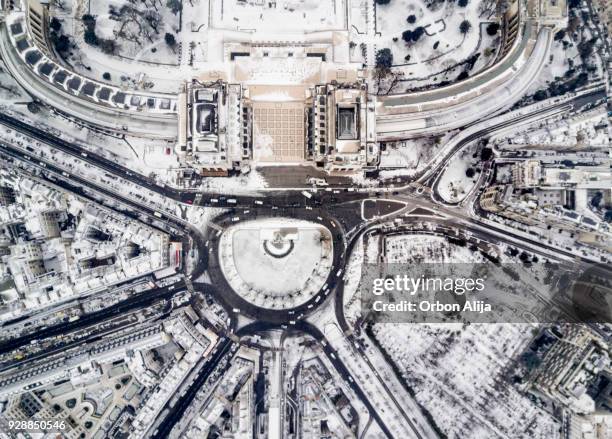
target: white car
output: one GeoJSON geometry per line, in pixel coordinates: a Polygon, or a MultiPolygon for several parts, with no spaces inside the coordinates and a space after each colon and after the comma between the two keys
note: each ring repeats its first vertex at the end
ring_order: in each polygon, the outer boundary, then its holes
{"type": "Polygon", "coordinates": [[[324,187],[329,186],[329,185],[325,179],[324,178],[320,178],[311,177],[309,178],[308,178],[307,182],[312,185],[324,187]]]}

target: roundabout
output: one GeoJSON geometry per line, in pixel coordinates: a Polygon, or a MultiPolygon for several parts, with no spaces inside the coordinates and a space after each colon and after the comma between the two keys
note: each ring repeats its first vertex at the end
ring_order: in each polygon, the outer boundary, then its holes
{"type": "Polygon", "coordinates": [[[334,247],[331,232],[323,225],[301,220],[273,219],[255,220],[230,226],[219,238],[219,264],[224,277],[233,291],[251,305],[269,310],[286,310],[302,306],[315,297],[324,286],[333,266],[334,247]]]}

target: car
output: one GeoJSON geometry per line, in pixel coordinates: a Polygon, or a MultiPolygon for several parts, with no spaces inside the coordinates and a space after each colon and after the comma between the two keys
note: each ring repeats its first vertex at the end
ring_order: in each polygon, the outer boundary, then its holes
{"type": "Polygon", "coordinates": [[[307,179],[308,184],[323,187],[330,186],[324,178],[319,178],[311,177],[307,179]]]}

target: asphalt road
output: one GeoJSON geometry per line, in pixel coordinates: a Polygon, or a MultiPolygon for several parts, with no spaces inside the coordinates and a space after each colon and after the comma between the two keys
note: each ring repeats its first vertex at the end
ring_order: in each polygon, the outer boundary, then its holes
{"type": "Polygon", "coordinates": [[[28,345],[32,341],[44,337],[45,339],[66,334],[89,327],[93,327],[99,322],[128,313],[137,309],[145,308],[158,301],[168,300],[179,291],[184,290],[185,284],[182,280],[176,283],[165,287],[148,290],[133,296],[124,301],[103,309],[99,311],[81,316],[78,320],[63,323],[45,328],[42,332],[34,332],[18,337],[6,340],[0,343],[0,354],[5,354],[28,345]]]}
{"type": "MultiPolygon", "coordinates": [[[[211,280],[211,284],[200,285],[193,284],[209,291],[214,291],[213,295],[216,299],[225,304],[226,309],[239,310],[239,313],[257,321],[274,323],[278,325],[284,325],[301,320],[317,308],[319,304],[324,302],[334,287],[338,279],[337,274],[339,267],[344,267],[346,256],[344,241],[344,236],[335,220],[320,209],[314,210],[300,210],[299,215],[300,219],[306,220],[326,227],[331,232],[333,243],[333,265],[326,281],[326,287],[302,305],[293,308],[278,310],[261,308],[252,304],[244,299],[231,288],[223,273],[218,260],[218,254],[220,233],[213,229],[209,229],[204,233],[209,255],[207,272],[211,280]]],[[[247,221],[264,218],[283,217],[295,217],[295,215],[289,215],[284,211],[259,209],[240,214],[240,221],[247,221]]],[[[214,223],[224,228],[235,224],[230,213],[216,218],[214,223]]]]}
{"type": "MultiPolygon", "coordinates": [[[[195,284],[195,288],[205,288],[229,310],[239,309],[240,313],[258,321],[257,326],[249,326],[250,330],[257,330],[266,325],[271,328],[287,327],[288,322],[295,321],[290,327],[307,332],[322,342],[324,336],[301,320],[321,304],[327,302],[326,297],[333,293],[337,319],[344,332],[351,331],[343,315],[343,283],[336,273],[344,267],[361,234],[350,232],[364,224],[360,217],[360,203],[368,194],[346,190],[322,190],[308,198],[299,193],[270,192],[265,196],[243,196],[229,197],[221,193],[199,194],[194,191],[185,191],[159,185],[152,180],[93,153],[78,145],[72,144],[6,115],[0,114],[0,123],[24,133],[119,177],[123,178],[181,203],[230,208],[230,212],[212,220],[221,228],[227,227],[234,216],[239,216],[241,222],[264,217],[282,216],[297,217],[322,224],[332,232],[334,246],[333,267],[328,278],[327,293],[321,291],[305,305],[289,310],[267,310],[250,305],[230,288],[221,271],[217,259],[218,230],[209,228],[203,233],[186,222],[155,210],[77,176],[62,177],[62,169],[47,160],[41,170],[49,181],[79,195],[88,197],[81,188],[86,188],[122,203],[154,222],[160,220],[192,239],[200,257],[191,278],[195,279],[207,269],[213,284],[195,284]],[[350,240],[346,242],[347,233],[352,233],[350,240]]],[[[175,292],[167,288],[157,290],[149,298],[143,295],[94,314],[83,316],[80,320],[45,329],[44,336],[58,335],[95,324],[119,313],[138,308],[157,300],[167,300],[175,292]]],[[[189,405],[198,389],[223,354],[215,354],[185,395],[170,410],[170,415],[165,418],[158,430],[157,437],[163,437],[180,417],[183,409],[189,405]]],[[[513,237],[508,232],[483,224],[472,218],[462,218],[449,222],[458,229],[470,231],[478,239],[500,241],[500,233],[513,237]],[[491,232],[482,231],[482,226],[490,228],[491,232]]],[[[9,145],[2,145],[3,154],[11,158],[32,164],[43,161],[35,154],[26,153],[9,145]]],[[[349,379],[349,384],[377,421],[387,436],[391,435],[359,386],[349,379]]],[[[9,352],[42,335],[34,333],[0,345],[0,351],[9,352]]],[[[350,378],[349,372],[328,345],[323,350],[343,377],[350,378]]],[[[513,239],[566,256],[577,257],[534,240],[515,235],[513,239]]],[[[388,200],[389,204],[394,200],[414,202],[415,195],[404,195],[415,188],[402,188],[388,200]]],[[[496,127],[481,131],[463,141],[457,149],[501,127],[496,127]]],[[[416,195],[419,205],[435,209],[434,203],[416,195]]],[[[394,178],[381,184],[407,184],[411,179],[394,178]]],[[[455,211],[447,211],[451,217],[455,211]]],[[[137,220],[140,215],[132,215],[137,220]]]]}
{"type": "Polygon", "coordinates": [[[320,188],[316,197],[311,201],[298,192],[268,191],[263,196],[229,196],[224,193],[216,192],[209,192],[203,193],[196,190],[183,190],[159,184],[154,180],[119,164],[114,161],[90,151],[81,145],[69,142],[13,117],[5,114],[0,113],[0,123],[8,128],[18,131],[88,163],[96,167],[158,194],[182,203],[227,208],[252,207],[252,208],[273,206],[286,208],[324,205],[337,204],[352,200],[364,199],[367,195],[361,193],[344,189],[333,191],[320,188]],[[196,197],[200,200],[196,203],[196,197]]]}
{"type": "Polygon", "coordinates": [[[163,420],[152,435],[152,439],[167,439],[172,429],[181,418],[186,410],[194,399],[198,391],[206,381],[222,359],[236,348],[237,344],[226,338],[220,340],[215,352],[207,359],[203,360],[205,363],[196,376],[194,380],[185,393],[171,406],[167,405],[162,409],[162,413],[166,412],[164,416],[163,420]]]}
{"type": "MultiPolygon", "coordinates": [[[[324,353],[348,386],[353,390],[360,400],[365,406],[370,414],[376,421],[387,438],[395,439],[383,421],[378,412],[378,408],[373,406],[361,388],[343,363],[339,359],[337,352],[333,349],[325,339],[324,335],[314,326],[307,322],[301,321],[295,325],[292,329],[306,333],[318,341],[324,353]]],[[[240,329],[236,334],[240,336],[253,335],[265,331],[278,328],[277,325],[264,322],[256,322],[240,329]]]]}

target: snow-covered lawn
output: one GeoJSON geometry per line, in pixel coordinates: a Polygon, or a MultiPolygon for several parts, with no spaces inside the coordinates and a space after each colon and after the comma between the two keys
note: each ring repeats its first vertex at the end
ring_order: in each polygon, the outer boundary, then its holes
{"type": "Polygon", "coordinates": [[[397,366],[407,383],[414,391],[417,399],[431,414],[442,431],[451,439],[473,438],[529,438],[552,439],[558,438],[558,425],[551,415],[536,407],[528,398],[513,387],[508,378],[508,370],[512,365],[512,360],[530,340],[534,327],[526,324],[486,324],[482,325],[440,324],[402,324],[390,325],[380,324],[373,327],[375,337],[397,366]]]}
{"type": "Polygon", "coordinates": [[[410,140],[399,142],[396,144],[389,144],[386,149],[381,155],[380,166],[381,170],[386,168],[393,169],[401,168],[410,169],[408,168],[416,169],[426,153],[421,145],[423,145],[418,140],[410,140]]]}
{"type": "Polygon", "coordinates": [[[28,95],[7,71],[4,64],[0,59],[0,101],[3,107],[6,105],[11,105],[17,101],[24,102],[28,102],[29,100],[28,95]]]}
{"type": "Polygon", "coordinates": [[[359,243],[355,246],[353,251],[350,256],[349,261],[346,266],[345,280],[343,300],[343,304],[345,317],[350,326],[353,326],[361,313],[361,292],[359,288],[365,256],[363,239],[360,239],[359,243]]]}
{"type": "Polygon", "coordinates": [[[465,7],[459,6],[458,2],[452,1],[440,2],[429,8],[424,0],[393,0],[387,5],[377,5],[376,13],[378,34],[372,43],[378,51],[383,48],[392,49],[394,70],[403,74],[402,84],[394,91],[398,92],[447,81],[454,81],[466,67],[463,63],[475,54],[479,53],[478,62],[470,72],[472,74],[490,64],[493,60],[499,41],[498,35],[491,37],[485,31],[486,24],[496,21],[491,3],[486,1],[470,0],[465,7]],[[424,34],[415,42],[406,43],[402,38],[402,33],[407,30],[413,31],[420,27],[424,28],[424,34]],[[460,31],[460,25],[466,19],[472,27],[465,34],[460,31]],[[413,16],[414,22],[409,24],[408,18],[413,16]]]}
{"type": "Polygon", "coordinates": [[[419,234],[409,234],[384,237],[376,233],[365,237],[353,250],[346,268],[344,295],[344,310],[347,321],[352,325],[361,315],[361,283],[364,264],[378,264],[379,258],[380,239],[384,240],[385,256],[385,261],[390,264],[397,263],[475,263],[484,261],[483,256],[466,248],[450,244],[444,237],[419,234]]]}
{"type": "Polygon", "coordinates": [[[252,169],[247,173],[234,177],[226,178],[212,177],[204,178],[200,188],[205,192],[217,192],[221,191],[226,194],[238,194],[255,193],[264,189],[268,186],[263,176],[257,171],[252,169]]]}
{"type": "Polygon", "coordinates": [[[90,14],[96,17],[96,33],[99,38],[116,39],[118,46],[117,55],[128,58],[159,63],[176,64],[177,56],[175,52],[165,44],[164,37],[166,33],[174,34],[178,31],[179,25],[178,14],[174,14],[166,5],[166,1],[153,0],[134,2],[126,0],[110,0],[102,1],[90,2],[90,14]]]}
{"type": "Polygon", "coordinates": [[[389,236],[385,238],[386,259],[388,263],[412,263],[416,262],[431,263],[450,263],[473,262],[482,262],[484,259],[478,252],[473,252],[467,248],[451,244],[443,237],[439,236],[419,235],[406,235],[389,236]]]}
{"type": "Polygon", "coordinates": [[[444,170],[440,178],[438,187],[440,196],[447,202],[460,202],[469,194],[477,181],[480,170],[478,164],[478,158],[473,157],[477,145],[474,144],[469,147],[461,150],[453,156],[444,170]],[[466,174],[469,172],[471,177],[466,174]]]}
{"type": "MultiPolygon", "coordinates": [[[[379,166],[380,172],[380,178],[387,179],[403,176],[412,176],[428,168],[431,161],[435,159],[444,146],[456,132],[449,132],[442,136],[418,138],[395,142],[388,142],[385,149],[381,154],[381,161],[379,166]]],[[[379,184],[379,179],[367,179],[362,175],[356,175],[350,176],[356,184],[367,186],[375,186],[379,184]]]]}
{"type": "Polygon", "coordinates": [[[333,250],[332,238],[329,230],[319,225],[304,221],[267,219],[259,221],[253,221],[231,227],[225,231],[220,241],[220,260],[223,271],[232,288],[247,300],[259,306],[275,309],[294,307],[309,300],[321,289],[331,269],[333,250]],[[284,234],[285,239],[274,248],[274,238],[284,234]]]}
{"type": "Polygon", "coordinates": [[[187,79],[190,75],[187,70],[182,71],[177,68],[179,61],[179,18],[166,5],[166,0],[145,0],[136,2],[125,0],[100,0],[88,2],[77,0],[67,0],[62,2],[63,8],[53,7],[51,15],[59,18],[62,25],[60,33],[67,35],[76,47],[70,50],[67,60],[71,69],[85,76],[130,89],[152,88],[159,92],[176,92],[181,79],[187,79]],[[85,28],[82,17],[88,14],[95,18],[95,35],[98,40],[97,46],[85,43],[85,28]],[[172,48],[165,41],[166,32],[175,37],[175,44],[172,48]],[[114,43],[114,51],[109,49],[114,43]]]}

